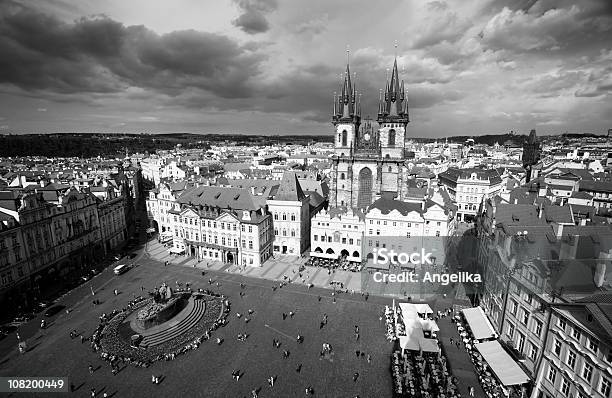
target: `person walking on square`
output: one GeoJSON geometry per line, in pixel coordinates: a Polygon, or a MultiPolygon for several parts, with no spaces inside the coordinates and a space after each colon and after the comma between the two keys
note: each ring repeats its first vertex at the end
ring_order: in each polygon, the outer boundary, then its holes
{"type": "Polygon", "coordinates": [[[470,386],[469,389],[469,395],[470,397],[474,397],[475,390],[473,386],[470,386]]]}
{"type": "Polygon", "coordinates": [[[359,373],[357,372],[355,372],[353,376],[353,381],[356,382],[357,382],[358,376],[359,378],[359,373]]]}

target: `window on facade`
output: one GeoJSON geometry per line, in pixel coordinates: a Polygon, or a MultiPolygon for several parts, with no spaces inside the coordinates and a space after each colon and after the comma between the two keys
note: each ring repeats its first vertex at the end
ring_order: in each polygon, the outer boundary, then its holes
{"type": "Polygon", "coordinates": [[[589,338],[588,346],[589,350],[593,351],[593,352],[597,353],[598,349],[599,343],[598,341],[592,338],[589,338]]]}
{"type": "Polygon", "coordinates": [[[293,213],[291,216],[291,221],[295,221],[296,219],[296,217],[293,213]]]}
{"type": "Polygon", "coordinates": [[[283,214],[282,216],[282,220],[285,221],[287,220],[286,214],[283,214]]]}
{"type": "Polygon", "coordinates": [[[527,325],[529,320],[529,312],[524,308],[522,308],[523,314],[522,319],[522,323],[525,325],[527,325]]]}
{"type": "Polygon", "coordinates": [[[549,370],[547,377],[547,378],[553,385],[555,382],[557,372],[555,368],[550,367],[549,370]]]}
{"type": "Polygon", "coordinates": [[[440,236],[440,232],[438,229],[436,232],[436,237],[439,237],[440,236]]]}
{"type": "Polygon", "coordinates": [[[291,236],[294,237],[295,237],[296,234],[294,229],[292,229],[291,232],[291,236]]]}
{"type": "Polygon", "coordinates": [[[353,245],[354,243],[354,242],[353,238],[349,238],[349,245],[353,245]]]}
{"type": "Polygon", "coordinates": [[[561,393],[565,396],[569,396],[570,389],[570,385],[569,381],[565,378],[562,379],[561,388],[561,393]]]}
{"type": "Polygon", "coordinates": [[[536,345],[532,344],[531,345],[531,346],[529,354],[529,358],[533,360],[534,361],[536,360],[538,352],[538,349],[536,345]]]}
{"type": "Polygon", "coordinates": [[[221,222],[221,229],[225,229],[225,223],[223,222],[221,222]]]}
{"type": "Polygon", "coordinates": [[[576,340],[580,340],[581,336],[581,333],[579,329],[575,328],[573,328],[572,333],[572,337],[576,339],[576,340]]]}
{"type": "Polygon", "coordinates": [[[525,339],[525,335],[519,332],[518,335],[518,351],[522,353],[524,349],[525,339]]]}
{"type": "Polygon", "coordinates": [[[593,368],[591,364],[585,363],[583,367],[582,376],[586,381],[590,382],[592,378],[593,368]]]}
{"type": "Polygon", "coordinates": [[[246,248],[246,240],[242,240],[242,248],[246,248]]]}
{"type": "Polygon", "coordinates": [[[286,229],[283,229],[282,232],[282,236],[287,236],[287,232],[286,229]]]}
{"type": "Polygon", "coordinates": [[[251,240],[249,240],[249,249],[253,249],[253,241],[251,240]]]}
{"type": "Polygon", "coordinates": [[[599,392],[606,398],[610,396],[610,393],[612,389],[612,382],[607,378],[603,376],[602,376],[599,387],[599,392]]]}
{"type": "Polygon", "coordinates": [[[575,352],[570,350],[567,357],[566,363],[573,371],[576,361],[576,357],[577,357],[575,352]]]}
{"type": "Polygon", "coordinates": [[[508,323],[507,333],[510,338],[512,339],[514,335],[514,332],[515,328],[513,324],[512,323],[508,323]]]}
{"type": "Polygon", "coordinates": [[[562,345],[562,342],[556,339],[555,339],[553,347],[553,351],[558,357],[561,353],[562,345]]]}
{"type": "Polygon", "coordinates": [[[516,301],[511,299],[510,308],[510,313],[514,315],[516,314],[517,310],[517,303],[516,301]]]}
{"type": "Polygon", "coordinates": [[[278,213],[274,213],[274,220],[278,220],[278,213]]]}
{"type": "Polygon", "coordinates": [[[563,330],[566,328],[566,321],[564,319],[560,318],[558,318],[557,322],[557,326],[563,330]]]}
{"type": "Polygon", "coordinates": [[[539,337],[541,334],[543,325],[542,322],[536,319],[535,320],[535,324],[534,333],[539,337]]]}

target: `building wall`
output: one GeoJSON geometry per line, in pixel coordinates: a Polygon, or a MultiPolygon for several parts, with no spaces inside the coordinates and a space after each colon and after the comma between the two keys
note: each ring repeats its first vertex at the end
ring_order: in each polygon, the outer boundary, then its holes
{"type": "Polygon", "coordinates": [[[359,216],[348,213],[337,215],[333,217],[326,210],[322,210],[312,219],[311,228],[311,251],[316,251],[336,255],[340,255],[343,250],[345,250],[358,261],[362,261],[362,242],[364,231],[364,221],[359,216]]]}
{"type": "Polygon", "coordinates": [[[260,267],[272,254],[273,231],[271,218],[269,214],[251,215],[242,211],[242,218],[237,218],[217,208],[217,216],[201,215],[188,207],[176,211],[177,204],[173,213],[171,213],[173,235],[173,245],[175,249],[183,250],[185,255],[195,257],[203,261],[218,261],[246,266],[260,267]]]}
{"type": "Polygon", "coordinates": [[[536,380],[540,382],[532,394],[533,398],[573,397],[578,398],[609,398],[612,393],[612,375],[608,370],[612,364],[611,349],[589,332],[589,329],[566,314],[555,309],[552,315],[540,371],[536,380]]]}
{"type": "Polygon", "coordinates": [[[268,200],[268,210],[272,215],[274,231],[274,240],[273,249],[275,254],[301,255],[308,248],[310,241],[310,219],[308,199],[306,198],[301,201],[290,201],[268,200]]]}

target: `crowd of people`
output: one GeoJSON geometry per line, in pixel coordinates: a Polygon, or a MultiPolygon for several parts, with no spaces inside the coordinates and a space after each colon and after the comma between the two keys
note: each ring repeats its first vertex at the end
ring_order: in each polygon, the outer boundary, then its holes
{"type": "Polygon", "coordinates": [[[462,343],[468,353],[476,371],[480,383],[483,389],[489,398],[506,397],[520,397],[521,393],[505,387],[492,375],[491,370],[484,359],[474,346],[477,342],[473,335],[469,325],[462,315],[456,315],[453,319],[457,328],[460,338],[457,342],[458,347],[462,343]]]}
{"type": "Polygon", "coordinates": [[[385,306],[385,317],[386,333],[386,337],[388,341],[393,341],[397,340],[397,329],[396,316],[393,311],[389,306],[385,306]]]}
{"type": "MultiPolygon", "coordinates": [[[[161,344],[141,349],[121,336],[119,327],[131,313],[151,303],[153,299],[140,296],[129,302],[127,306],[119,310],[115,309],[109,314],[103,314],[100,318],[100,323],[91,338],[91,346],[93,351],[99,353],[101,358],[109,362],[114,371],[115,364],[121,362],[147,368],[152,362],[163,360],[169,361],[186,352],[197,349],[202,342],[209,339],[212,332],[227,323],[227,316],[230,311],[230,302],[221,295],[207,290],[200,289],[196,298],[206,300],[206,310],[201,320],[193,327],[175,338],[161,344]]],[[[186,288],[185,292],[191,291],[186,288]]]]}
{"type": "Polygon", "coordinates": [[[407,351],[402,354],[400,350],[394,350],[392,357],[392,372],[394,383],[394,397],[400,397],[433,398],[456,398],[460,397],[456,378],[452,376],[445,356],[435,353],[425,353],[421,354],[414,351],[407,351]]]}
{"type": "Polygon", "coordinates": [[[325,268],[331,274],[332,271],[337,269],[342,270],[354,272],[360,272],[364,265],[360,262],[353,262],[348,260],[345,255],[337,259],[327,259],[323,258],[311,257],[306,261],[305,265],[309,266],[325,268]]]}

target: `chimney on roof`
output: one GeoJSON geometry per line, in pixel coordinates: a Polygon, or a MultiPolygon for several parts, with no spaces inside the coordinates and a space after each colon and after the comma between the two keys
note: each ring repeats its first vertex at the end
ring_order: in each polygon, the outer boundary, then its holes
{"type": "Polygon", "coordinates": [[[559,223],[560,224],[557,224],[556,234],[557,238],[561,238],[563,234],[563,224],[559,223]]]}

